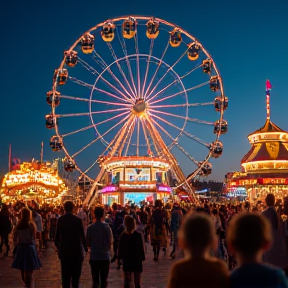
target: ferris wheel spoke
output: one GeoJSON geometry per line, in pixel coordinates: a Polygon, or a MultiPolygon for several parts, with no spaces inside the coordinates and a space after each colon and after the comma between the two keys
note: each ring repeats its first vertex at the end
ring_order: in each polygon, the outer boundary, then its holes
{"type": "Polygon", "coordinates": [[[88,88],[93,89],[93,85],[85,82],[81,80],[76,78],[77,77],[73,77],[69,76],[69,80],[70,80],[75,83],[88,88]]]}
{"type": "Polygon", "coordinates": [[[129,124],[127,131],[128,130],[124,137],[119,149],[119,156],[123,155],[122,154],[122,152],[125,146],[125,144],[127,145],[126,149],[128,149],[131,141],[131,137],[129,140],[129,142],[127,142],[127,139],[131,136],[129,135],[133,134],[134,128],[135,128],[136,118],[137,117],[133,116],[132,122],[133,123],[129,124]]]}
{"type": "MultiPolygon", "coordinates": [[[[89,129],[102,124],[110,121],[114,119],[122,116],[129,113],[129,111],[128,111],[107,119],[96,124],[92,124],[88,126],[82,128],[68,133],[62,135],[62,138],[72,135],[76,134],[80,132],[85,131],[89,129]]],[[[89,116],[89,113],[88,114],[89,116]]]]}
{"type": "Polygon", "coordinates": [[[155,121],[152,117],[150,118],[152,122],[164,132],[174,143],[175,141],[177,140],[173,138],[162,126],[157,123],[157,121],[155,121]]]}
{"type": "Polygon", "coordinates": [[[89,171],[90,170],[98,163],[98,159],[96,159],[91,166],[88,167],[83,173],[83,174],[87,174],[89,171]]]}
{"type": "Polygon", "coordinates": [[[95,68],[90,65],[85,61],[78,56],[78,60],[79,62],[83,67],[94,75],[98,75],[100,74],[95,68]]]}
{"type": "Polygon", "coordinates": [[[139,156],[139,143],[140,129],[140,121],[138,117],[137,122],[137,145],[136,149],[137,149],[136,155],[139,156]]]}
{"type": "Polygon", "coordinates": [[[176,93],[163,98],[150,103],[149,102],[150,100],[146,101],[150,104],[148,105],[158,103],[166,100],[177,96],[181,94],[186,93],[193,90],[197,89],[201,87],[209,84],[211,82],[207,81],[187,89],[181,91],[176,93]]]}
{"type": "Polygon", "coordinates": [[[154,127],[149,117],[144,120],[144,123],[153,143],[154,148],[156,153],[159,157],[163,151],[161,151],[161,146],[160,148],[158,147],[159,143],[157,142],[157,138],[153,129],[154,127]],[[147,123],[148,121],[148,125],[147,123]]]}
{"type": "Polygon", "coordinates": [[[94,75],[95,75],[99,76],[102,81],[111,88],[115,91],[119,93],[128,101],[131,101],[132,97],[125,88],[119,79],[114,75],[115,77],[114,79],[117,81],[122,88],[127,94],[131,99],[128,98],[124,93],[122,94],[119,92],[117,91],[119,90],[106,79],[96,70],[86,62],[79,57],[79,62],[80,64],[94,75]],[[116,77],[117,79],[117,80],[115,79],[116,77]]]}
{"type": "Polygon", "coordinates": [[[163,131],[173,142],[171,143],[177,146],[177,148],[178,148],[192,161],[196,164],[198,165],[198,161],[193,158],[183,147],[179,145],[179,143],[175,142],[178,140],[176,139],[175,139],[160,125],[152,118],[151,117],[151,121],[163,131]]]}
{"type": "Polygon", "coordinates": [[[106,123],[115,119],[123,116],[128,114],[129,112],[130,114],[130,111],[126,111],[126,112],[121,113],[117,115],[104,120],[99,122],[93,125],[98,126],[102,124],[106,123]]]}
{"type": "Polygon", "coordinates": [[[94,124],[92,124],[90,125],[77,130],[75,130],[71,132],[61,135],[62,138],[76,134],[80,132],[85,131],[94,127],[94,124]]]}
{"type": "MultiPolygon", "coordinates": [[[[123,134],[123,129],[126,129],[127,125],[128,125],[129,128],[127,129],[130,129],[130,126],[129,125],[131,121],[131,118],[134,122],[134,115],[130,115],[129,119],[126,122],[116,134],[113,139],[109,143],[106,147],[104,151],[103,151],[101,155],[105,155],[105,153],[110,149],[111,151],[111,148],[119,138],[121,135],[122,132],[123,134]]],[[[126,133],[125,137],[127,137],[127,134],[129,133],[126,133]]]]}
{"type": "MultiPolygon", "coordinates": [[[[131,95],[126,89],[118,78],[113,72],[111,69],[98,53],[97,53],[94,48],[94,52],[96,56],[100,59],[103,64],[105,68],[112,77],[121,87],[127,94],[131,99],[128,98],[125,94],[112,84],[104,78],[103,79],[108,86],[110,86],[112,89],[120,94],[129,101],[133,102],[132,101],[133,97],[131,95]]],[[[101,75],[100,73],[99,75],[101,75]]]]}
{"type": "Polygon", "coordinates": [[[197,103],[185,104],[187,103],[182,104],[178,104],[172,105],[174,104],[168,105],[149,105],[149,107],[154,108],[170,108],[168,109],[175,107],[192,107],[203,106],[214,105],[214,102],[207,102],[205,103],[197,103]]]}
{"type": "MultiPolygon", "coordinates": [[[[158,145],[160,150],[160,154],[158,155],[164,155],[168,156],[168,157],[173,163],[175,160],[174,156],[170,153],[169,149],[166,145],[162,138],[162,137],[154,124],[155,120],[153,123],[152,118],[153,117],[148,117],[147,119],[154,134],[158,145]]],[[[173,138],[172,135],[171,137],[173,138]]]]}
{"type": "MultiPolygon", "coordinates": [[[[128,133],[130,135],[126,137],[128,138],[126,139],[130,138],[129,139],[126,146],[125,152],[125,156],[127,156],[129,147],[131,143],[133,133],[135,128],[135,125],[136,121],[134,117],[134,120],[131,126],[131,128],[128,133]]],[[[124,146],[123,147],[124,149],[124,146]]]]}
{"type": "Polygon", "coordinates": [[[132,94],[130,94],[120,81],[120,83],[119,83],[123,90],[129,95],[131,99],[135,99],[136,97],[137,96],[133,94],[135,93],[133,92],[129,82],[120,64],[119,63],[117,56],[111,44],[107,42],[107,44],[110,50],[118,68],[118,69],[122,76],[126,84],[129,88],[132,94]]]}
{"type": "Polygon", "coordinates": [[[150,63],[151,56],[153,51],[154,43],[154,39],[152,39],[150,40],[150,44],[149,55],[147,61],[146,70],[144,80],[143,82],[141,95],[144,95],[144,92],[147,79],[150,63]]]}
{"type": "Polygon", "coordinates": [[[106,113],[104,114],[109,113],[118,112],[120,111],[127,110],[130,108],[116,108],[118,109],[113,109],[98,111],[94,111],[90,113],[93,114],[99,114],[106,113]]]}
{"type": "Polygon", "coordinates": [[[72,117],[87,116],[91,115],[90,114],[89,112],[84,112],[86,113],[81,113],[65,114],[58,114],[54,116],[57,118],[72,117]]]}
{"type": "Polygon", "coordinates": [[[202,64],[198,65],[182,76],[179,78],[182,79],[189,75],[193,72],[197,70],[198,68],[202,67],[202,64]]]}
{"type": "Polygon", "coordinates": [[[60,114],[54,115],[57,117],[55,118],[71,117],[88,116],[92,114],[99,114],[117,112],[125,110],[127,110],[130,108],[117,108],[119,109],[114,109],[98,111],[89,112],[81,113],[65,114],[60,114]]]}
{"type": "Polygon", "coordinates": [[[147,153],[150,154],[152,152],[149,140],[147,134],[144,123],[145,122],[141,120],[141,123],[144,136],[145,140],[147,144],[147,153]]]}
{"type": "Polygon", "coordinates": [[[169,122],[161,117],[151,113],[149,113],[150,115],[151,116],[156,118],[162,121],[172,127],[173,127],[181,132],[186,135],[186,136],[208,148],[210,147],[210,144],[193,135],[189,133],[184,130],[184,126],[183,128],[181,128],[169,122]]]}
{"type": "Polygon", "coordinates": [[[168,68],[164,74],[158,81],[156,84],[149,93],[146,98],[148,100],[151,95],[162,81],[166,76],[169,72],[169,71],[173,70],[173,69],[179,62],[183,57],[183,56],[187,54],[187,50],[185,50],[185,51],[177,60],[173,65],[168,68]]]}
{"type": "Polygon", "coordinates": [[[87,98],[76,97],[74,96],[62,95],[62,94],[58,96],[60,98],[79,101],[89,102],[91,100],[87,98]]]}
{"type": "Polygon", "coordinates": [[[162,61],[167,51],[170,44],[169,41],[168,41],[166,46],[160,59],[160,61],[157,66],[157,67],[147,88],[144,95],[144,99],[148,98],[147,97],[147,94],[150,89],[151,85],[152,85],[155,78],[160,67],[162,63],[162,61]]]}
{"type": "Polygon", "coordinates": [[[213,122],[209,122],[207,121],[201,120],[194,118],[187,117],[171,113],[161,111],[157,110],[150,109],[148,110],[156,113],[158,113],[163,114],[169,116],[170,116],[178,118],[192,122],[199,123],[199,124],[214,125],[214,123],[213,122]]]}
{"type": "Polygon", "coordinates": [[[135,46],[136,56],[137,54],[136,58],[137,72],[137,80],[138,88],[137,93],[138,91],[137,98],[140,97],[140,71],[139,54],[139,47],[138,38],[138,34],[137,32],[135,37],[134,35],[135,42],[135,46]]]}
{"type": "Polygon", "coordinates": [[[174,81],[170,83],[158,92],[152,97],[151,97],[149,101],[153,100],[154,99],[159,95],[169,88],[170,87],[178,81],[176,80],[174,80],[174,81]]]}
{"type": "Polygon", "coordinates": [[[116,29],[117,33],[118,39],[121,45],[123,53],[125,56],[125,61],[129,72],[130,78],[134,89],[134,93],[130,84],[129,87],[129,88],[136,99],[137,92],[135,83],[131,67],[130,60],[129,60],[126,46],[125,39],[124,40],[123,34],[118,32],[118,29],[116,29]],[[121,34],[122,36],[122,40],[124,41],[121,41],[119,34],[121,34]]]}
{"type": "Polygon", "coordinates": [[[69,79],[74,82],[78,84],[89,88],[93,90],[98,91],[112,97],[121,101],[122,102],[128,102],[132,104],[133,104],[132,100],[128,98],[113,85],[112,84],[107,81],[107,83],[109,83],[109,86],[114,87],[116,88],[116,92],[117,92],[124,96],[126,99],[121,98],[117,96],[116,95],[102,89],[98,88],[93,85],[87,83],[74,77],[69,76],[69,79]]]}
{"type": "MultiPolygon", "coordinates": [[[[93,99],[89,100],[91,99],[77,97],[65,95],[59,95],[60,98],[68,99],[72,100],[88,102],[95,103],[99,103],[103,104],[119,106],[126,107],[131,107],[131,105],[123,103],[118,103],[106,101],[99,100],[93,99]]],[[[102,112],[105,113],[105,112],[106,111],[102,112]]],[[[122,108],[121,110],[123,110],[122,108]]]]}
{"type": "Polygon", "coordinates": [[[95,48],[92,54],[92,58],[98,65],[102,70],[106,68],[107,65],[100,55],[95,51],[95,48]]]}
{"type": "Polygon", "coordinates": [[[185,155],[193,162],[198,166],[199,162],[193,157],[181,146],[177,143],[176,142],[176,147],[185,155]]]}
{"type": "MultiPolygon", "coordinates": [[[[133,102],[131,98],[131,97],[130,95],[130,99],[123,93],[117,88],[115,86],[105,79],[105,81],[108,85],[109,86],[125,98],[126,100],[123,99],[119,97],[104,90],[100,89],[96,87],[94,87],[94,90],[96,90],[111,96],[121,101],[128,102],[132,103],[133,105],[133,102]]],[[[120,83],[120,80],[115,76],[118,80],[120,83]]]]}
{"type": "Polygon", "coordinates": [[[103,139],[103,136],[107,135],[110,132],[125,121],[126,120],[130,117],[129,116],[128,114],[127,116],[110,128],[105,132],[101,135],[100,135],[85,146],[72,155],[71,158],[74,158],[75,157],[85,150],[100,139],[103,139]]]}
{"type": "Polygon", "coordinates": [[[117,154],[117,152],[119,156],[119,148],[121,147],[121,143],[123,143],[123,139],[125,139],[125,135],[127,134],[127,129],[129,132],[129,128],[134,120],[135,116],[136,115],[130,114],[130,116],[129,118],[120,129],[121,133],[120,132],[119,136],[114,138],[115,142],[114,144],[113,142],[113,146],[111,150],[111,155],[113,156],[117,154]]]}
{"type": "MultiPolygon", "coordinates": [[[[110,96],[123,102],[124,102],[128,103],[126,102],[133,104],[132,100],[128,98],[125,96],[124,98],[126,99],[121,98],[111,93],[104,90],[100,89],[96,87],[95,86],[93,90],[95,90],[110,96]]],[[[124,94],[122,95],[124,96],[124,94]]]]}

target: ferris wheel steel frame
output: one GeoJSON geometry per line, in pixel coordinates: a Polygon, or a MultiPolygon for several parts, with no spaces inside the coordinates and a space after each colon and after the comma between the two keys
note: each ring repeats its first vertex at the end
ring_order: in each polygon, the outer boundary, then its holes
{"type": "MultiPolygon", "coordinates": [[[[89,99],[60,94],[59,98],[89,102],[89,112],[84,113],[56,114],[55,99],[58,85],[57,80],[54,80],[52,89],[53,93],[52,112],[56,135],[62,140],[66,137],[93,128],[97,131],[95,139],[76,152],[71,155],[63,144],[62,148],[67,158],[75,163],[75,168],[79,171],[81,176],[85,176],[93,183],[93,187],[100,185],[99,181],[105,171],[102,166],[96,179],[90,178],[87,174],[91,168],[100,162],[99,157],[85,170],[79,167],[74,158],[94,143],[100,140],[106,147],[101,155],[109,151],[111,157],[116,153],[127,156],[129,145],[137,145],[137,156],[139,156],[139,146],[147,146],[149,152],[151,144],[151,138],[158,155],[165,155],[170,159],[171,167],[179,181],[175,189],[183,185],[191,191],[190,181],[195,177],[204,166],[212,155],[211,144],[186,131],[185,129],[187,122],[195,122],[200,124],[213,125],[214,123],[189,117],[189,107],[211,105],[215,102],[197,103],[189,103],[188,92],[209,84],[209,80],[192,87],[186,88],[182,80],[203,65],[198,65],[180,77],[173,69],[185,55],[190,45],[182,41],[188,48],[171,66],[163,60],[169,46],[169,39],[161,57],[152,56],[152,52],[157,39],[150,39],[150,45],[149,54],[139,53],[138,32],[136,26],[135,45],[135,54],[128,54],[125,42],[123,35],[121,40],[117,29],[117,37],[112,41],[119,41],[123,51],[124,56],[118,58],[111,43],[106,42],[114,61],[107,64],[93,47],[93,54],[99,60],[104,69],[100,72],[78,56],[78,65],[91,72],[96,78],[94,84],[90,84],[69,75],[68,80],[91,89],[89,99]],[[77,130],[62,134],[60,134],[57,120],[64,117],[77,117],[89,116],[92,124],[77,130]],[[184,149],[178,142],[180,135],[184,135],[209,149],[206,158],[199,162],[184,149]],[[186,178],[170,150],[176,146],[186,157],[198,166],[195,171],[186,178]],[[137,102],[140,96],[143,96],[147,110],[143,119],[131,110],[141,107],[137,102]],[[105,112],[113,113],[117,111],[121,113],[95,124],[93,115],[105,112]],[[185,103],[166,105],[160,105],[164,101],[182,94],[185,98],[185,103]],[[157,110],[159,108],[172,108],[181,107],[186,108],[184,116],[157,110]],[[181,84],[181,91],[159,98],[159,96],[175,83],[181,84]],[[93,111],[92,103],[114,105],[121,108],[108,109],[104,111],[93,111]],[[100,134],[98,126],[121,117],[124,117],[106,131],[100,134]],[[111,102],[99,99],[93,99],[94,90],[122,102],[111,102]],[[153,94],[169,72],[174,77],[173,81],[159,91],[153,94]],[[179,127],[163,118],[161,115],[183,119],[183,126],[179,127]],[[169,132],[158,123],[159,121],[173,127],[179,131],[178,135],[173,137],[169,132]],[[141,84],[140,67],[140,61],[143,57],[147,60],[144,79],[141,84]],[[147,76],[152,60],[158,64],[152,78],[148,81],[147,76]],[[107,142],[104,137],[116,128],[120,128],[111,142],[107,142]],[[153,85],[156,76],[161,65],[167,69],[163,76],[153,85]],[[102,81],[110,87],[114,92],[110,92],[97,87],[98,81],[102,81]],[[110,70],[113,65],[117,66],[123,78],[123,82],[110,70]],[[163,132],[172,142],[168,146],[162,139],[159,131],[163,132]],[[146,144],[139,144],[139,132],[142,128],[146,144]],[[136,78],[132,71],[130,58],[136,62],[136,78]],[[114,79],[116,83],[111,83],[103,77],[106,72],[114,79]],[[137,144],[130,143],[135,129],[137,130],[137,144]],[[126,75],[122,68],[121,63],[126,63],[128,71],[126,75]]],[[[161,19],[141,16],[133,16],[136,21],[148,21],[152,19],[169,27],[172,31],[175,27],[193,43],[197,43],[206,56],[211,60],[212,67],[218,78],[219,82],[220,98],[224,101],[224,92],[222,80],[220,73],[211,55],[196,38],[185,30],[174,24],[161,19]]],[[[104,26],[106,21],[91,28],[77,39],[67,52],[71,53],[81,41],[83,35],[88,34],[104,26]]],[[[110,20],[114,23],[127,20],[130,16],[124,16],[110,20]]],[[[66,56],[64,56],[57,73],[65,67],[66,56]]],[[[224,107],[219,110],[219,121],[223,121],[224,107]]],[[[215,142],[219,141],[221,130],[215,134],[215,142]]]]}

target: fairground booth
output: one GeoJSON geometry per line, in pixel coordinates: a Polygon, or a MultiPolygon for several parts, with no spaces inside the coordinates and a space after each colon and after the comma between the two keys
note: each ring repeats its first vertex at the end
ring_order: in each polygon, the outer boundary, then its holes
{"type": "Polygon", "coordinates": [[[18,200],[25,201],[35,200],[38,204],[47,203],[60,203],[63,196],[66,195],[68,189],[63,181],[59,176],[57,170],[53,169],[49,163],[45,163],[41,164],[37,162],[23,162],[14,170],[6,174],[1,181],[0,191],[0,195],[3,202],[13,202],[18,200]]]}
{"type": "Polygon", "coordinates": [[[129,203],[133,203],[138,204],[143,201],[148,202],[152,202],[158,199],[166,200],[171,195],[171,188],[169,184],[167,173],[170,166],[166,160],[149,157],[132,157],[114,157],[110,160],[104,162],[106,172],[100,182],[104,184],[102,189],[99,191],[100,201],[104,204],[119,203],[122,205],[129,203]]]}

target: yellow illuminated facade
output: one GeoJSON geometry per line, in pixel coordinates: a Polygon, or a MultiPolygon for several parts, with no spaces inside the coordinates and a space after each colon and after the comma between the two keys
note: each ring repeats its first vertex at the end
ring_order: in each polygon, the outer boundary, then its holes
{"type": "Polygon", "coordinates": [[[59,176],[57,170],[53,169],[49,163],[41,164],[32,162],[32,163],[25,162],[20,165],[18,170],[11,171],[5,175],[1,182],[0,190],[0,194],[2,201],[6,202],[14,200],[36,200],[40,203],[45,202],[49,202],[60,201],[62,196],[66,195],[68,189],[63,181],[59,176]]]}
{"type": "Polygon", "coordinates": [[[248,196],[251,201],[256,200],[261,200],[263,201],[268,193],[273,193],[277,199],[283,199],[283,197],[288,196],[288,133],[277,126],[267,117],[265,125],[261,128],[248,136],[251,147],[247,154],[241,159],[242,172],[238,172],[228,173],[225,180],[228,193],[231,192],[241,187],[246,189],[248,196]]]}

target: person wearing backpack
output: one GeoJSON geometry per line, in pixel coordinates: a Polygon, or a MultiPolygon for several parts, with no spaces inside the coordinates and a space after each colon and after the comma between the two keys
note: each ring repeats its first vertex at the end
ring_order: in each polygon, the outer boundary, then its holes
{"type": "Polygon", "coordinates": [[[11,221],[10,218],[8,207],[6,204],[2,204],[2,207],[0,215],[0,235],[1,239],[0,246],[0,253],[2,253],[3,246],[5,243],[6,248],[6,252],[4,253],[4,257],[7,257],[10,250],[9,241],[9,235],[12,231],[13,226],[11,221]]]}

